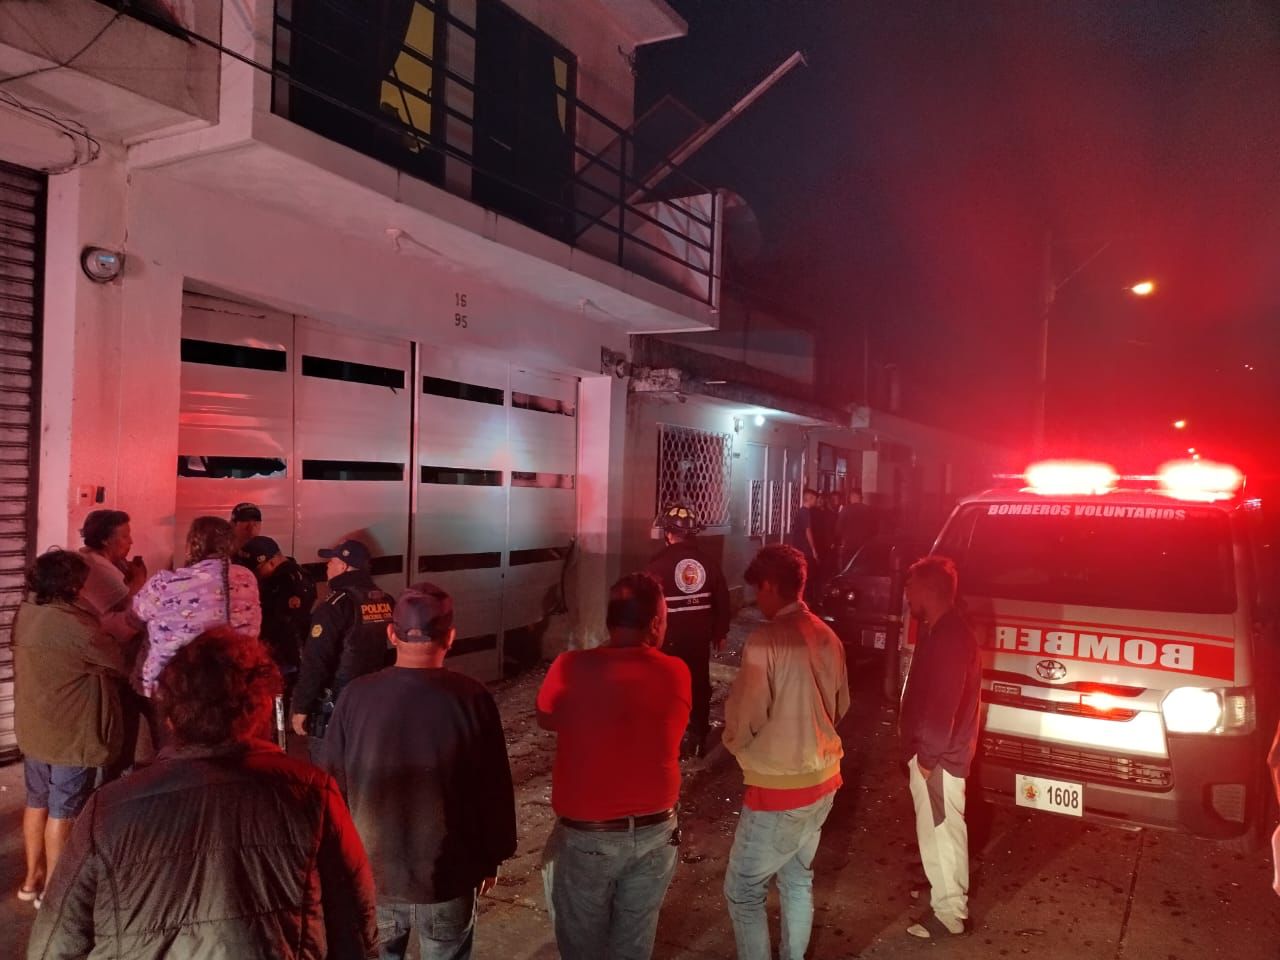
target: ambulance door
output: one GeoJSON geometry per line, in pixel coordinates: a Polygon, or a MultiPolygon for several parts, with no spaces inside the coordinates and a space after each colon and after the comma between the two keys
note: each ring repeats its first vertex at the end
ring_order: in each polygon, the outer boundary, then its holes
{"type": "Polygon", "coordinates": [[[295,405],[295,449],[300,468],[296,502],[296,555],[319,582],[324,579],[323,562],[316,552],[346,539],[360,540],[371,550],[373,579],[386,591],[396,595],[406,586],[410,499],[410,472],[412,349],[407,341],[353,335],[306,318],[299,318],[296,326],[295,405]]]}
{"type": "Polygon", "coordinates": [[[414,561],[411,582],[429,581],[448,591],[454,599],[457,637],[450,655],[450,666],[486,681],[501,676],[502,590],[509,504],[508,405],[510,369],[505,362],[427,346],[419,346],[419,406],[415,474],[414,561]]]}
{"type": "Polygon", "coordinates": [[[181,330],[180,399],[174,539],[174,566],[184,565],[186,534],[194,517],[209,515],[228,519],[233,505],[246,500],[259,504],[263,514],[262,534],[277,539],[286,555],[293,549],[293,485],[299,465],[293,458],[293,316],[288,314],[187,292],[184,296],[181,330]]]}

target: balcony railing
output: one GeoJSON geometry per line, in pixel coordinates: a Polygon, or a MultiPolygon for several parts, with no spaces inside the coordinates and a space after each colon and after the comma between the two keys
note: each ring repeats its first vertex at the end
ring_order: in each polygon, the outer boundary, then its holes
{"type": "Polygon", "coordinates": [[[712,305],[718,299],[718,213],[714,192],[685,175],[632,129],[622,127],[576,95],[576,58],[496,0],[478,0],[474,25],[450,13],[445,0],[391,0],[377,5],[358,0],[276,0],[274,11],[273,111],[293,122],[544,233],[712,305]]]}

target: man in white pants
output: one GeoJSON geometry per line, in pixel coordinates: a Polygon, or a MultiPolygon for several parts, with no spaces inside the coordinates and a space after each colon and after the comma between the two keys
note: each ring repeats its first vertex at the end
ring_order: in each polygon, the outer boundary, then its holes
{"type": "Polygon", "coordinates": [[[909,571],[905,591],[910,614],[922,625],[902,702],[899,725],[902,744],[907,756],[921,859],[930,887],[930,911],[915,919],[906,932],[920,939],[939,940],[969,934],[968,903],[969,868],[965,802],[966,781],[975,751],[979,726],[980,660],[975,636],[955,607],[957,577],[953,563],[944,557],[932,556],[918,561],[909,571]]]}

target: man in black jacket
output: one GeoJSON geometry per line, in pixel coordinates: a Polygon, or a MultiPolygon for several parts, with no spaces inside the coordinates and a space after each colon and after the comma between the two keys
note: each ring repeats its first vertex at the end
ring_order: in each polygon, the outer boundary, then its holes
{"type": "Polygon", "coordinates": [[[316,595],[315,585],[293,558],[284,556],[277,542],[271,538],[259,536],[251,539],[242,548],[240,558],[258,577],[262,614],[261,639],[279,668],[284,682],[284,695],[287,703],[297,679],[301,650],[307,636],[316,595]]]}
{"type": "Polygon", "coordinates": [[[720,567],[694,544],[701,526],[693,510],[680,504],[669,508],[658,520],[667,545],[648,564],[645,570],[662,583],[667,607],[668,621],[663,651],[684,661],[689,668],[692,680],[692,708],[687,731],[681,749],[681,757],[702,756],[709,729],[711,688],[709,663],[712,649],[719,649],[725,641],[731,620],[728,590],[720,567]]]}
{"type": "Polygon", "coordinates": [[[372,559],[367,547],[355,540],[346,540],[333,549],[318,550],[319,556],[328,560],[327,572],[330,594],[312,613],[309,635],[302,653],[300,672],[291,707],[291,726],[298,735],[312,734],[312,759],[318,759],[324,728],[343,688],[357,677],[382,669],[393,660],[387,637],[387,629],[392,620],[393,598],[376,586],[370,572],[372,559]]]}
{"type": "Polygon", "coordinates": [[[969,865],[965,816],[965,785],[977,744],[981,669],[977,642],[971,629],[956,609],[957,575],[953,563],[945,557],[931,556],[916,562],[908,573],[905,594],[910,613],[921,627],[900,710],[899,733],[908,762],[911,791],[915,808],[920,855],[931,890],[931,911],[917,919],[906,932],[921,939],[942,939],[969,933],[968,908],[969,865]]]}
{"type": "Polygon", "coordinates": [[[516,850],[516,821],[513,786],[500,717],[492,697],[481,683],[443,667],[454,636],[452,598],[439,588],[425,582],[410,588],[398,599],[387,635],[396,650],[396,665],[351,682],[335,710],[325,740],[324,763],[340,785],[373,865],[383,958],[403,958],[416,925],[423,960],[465,960],[471,956],[477,897],[493,887],[499,865],[516,850]]]}

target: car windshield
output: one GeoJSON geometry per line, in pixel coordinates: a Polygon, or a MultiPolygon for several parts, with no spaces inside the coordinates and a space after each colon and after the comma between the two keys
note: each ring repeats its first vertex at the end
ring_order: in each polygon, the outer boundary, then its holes
{"type": "Polygon", "coordinates": [[[1071,503],[967,505],[951,520],[937,550],[957,562],[962,593],[977,596],[1089,606],[1196,613],[1231,613],[1236,607],[1230,522],[1222,511],[1178,506],[1169,508],[1071,503]]]}

